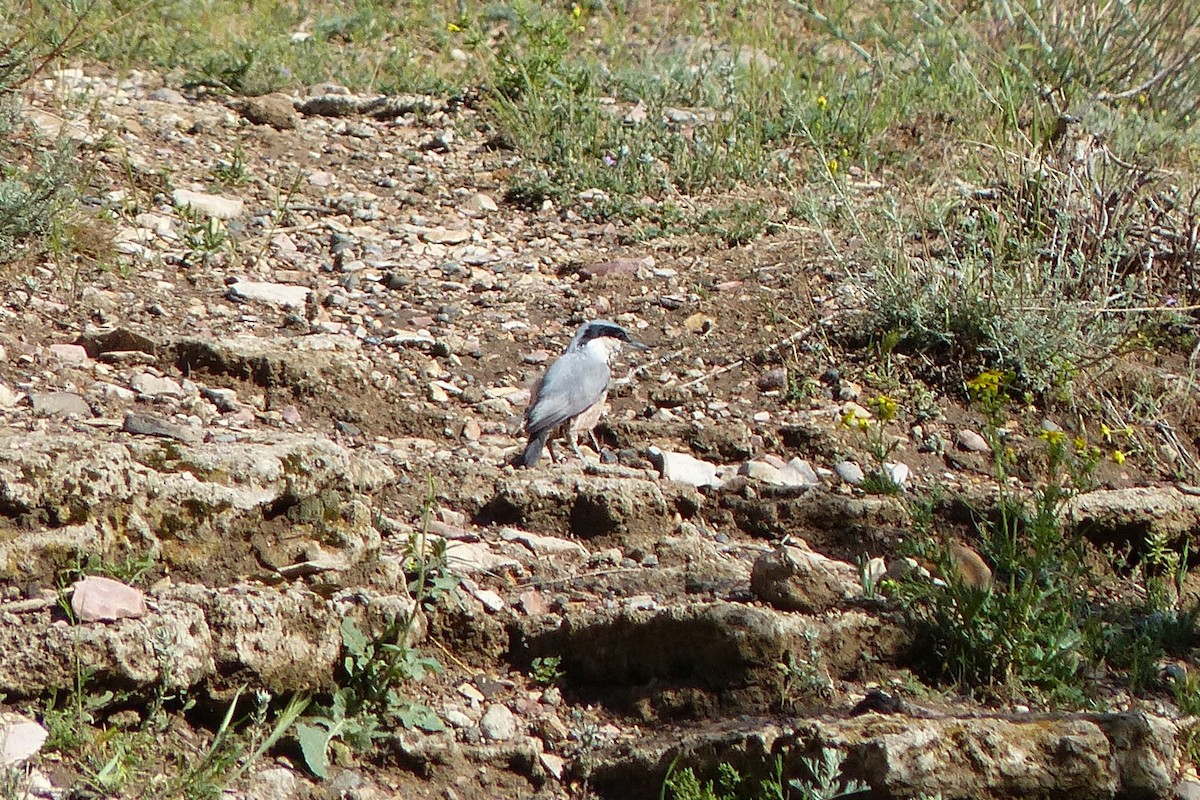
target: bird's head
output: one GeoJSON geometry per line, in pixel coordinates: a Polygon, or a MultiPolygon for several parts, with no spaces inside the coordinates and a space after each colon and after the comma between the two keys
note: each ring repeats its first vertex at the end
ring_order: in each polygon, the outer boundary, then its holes
{"type": "Polygon", "coordinates": [[[606,362],[625,345],[637,350],[647,350],[649,346],[634,339],[625,328],[613,322],[605,320],[595,320],[584,323],[578,329],[567,350],[586,350],[600,354],[606,362]]]}

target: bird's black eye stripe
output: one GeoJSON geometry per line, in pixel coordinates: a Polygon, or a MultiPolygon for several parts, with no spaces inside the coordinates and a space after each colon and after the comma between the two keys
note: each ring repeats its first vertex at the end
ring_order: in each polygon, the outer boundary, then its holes
{"type": "Polygon", "coordinates": [[[592,340],[605,337],[614,338],[623,341],[629,341],[629,335],[627,331],[619,326],[611,324],[595,324],[588,327],[585,331],[580,343],[583,344],[592,340]]]}

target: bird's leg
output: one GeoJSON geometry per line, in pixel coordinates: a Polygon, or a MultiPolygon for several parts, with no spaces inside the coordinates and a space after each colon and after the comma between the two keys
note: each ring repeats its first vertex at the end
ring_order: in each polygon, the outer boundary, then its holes
{"type": "Polygon", "coordinates": [[[552,443],[548,439],[546,443],[546,449],[549,454],[552,463],[558,463],[560,460],[556,454],[553,447],[552,443]]]}
{"type": "Polygon", "coordinates": [[[575,453],[580,460],[582,462],[586,464],[587,460],[580,449],[578,441],[575,437],[571,437],[570,440],[571,445],[575,453]]]}
{"type": "Polygon", "coordinates": [[[592,429],[588,432],[595,451],[599,457],[602,453],[602,449],[597,437],[596,436],[595,431],[596,430],[592,429]]]}

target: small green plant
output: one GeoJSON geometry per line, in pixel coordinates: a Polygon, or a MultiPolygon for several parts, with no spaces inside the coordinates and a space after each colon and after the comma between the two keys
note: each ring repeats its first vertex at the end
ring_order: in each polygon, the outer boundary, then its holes
{"type": "Polygon", "coordinates": [[[757,779],[743,774],[726,761],[718,765],[716,779],[701,781],[690,767],[677,770],[678,758],[671,765],[660,790],[660,800],[836,800],[870,790],[869,786],[861,781],[846,778],[843,773],[845,757],[837,748],[822,748],[817,756],[800,758],[800,765],[804,771],[804,777],[787,778],[784,754],[777,755],[770,766],[767,777],[757,779]]]}
{"type": "Polygon", "coordinates": [[[881,581],[885,580],[882,568],[876,570],[876,565],[883,563],[878,559],[872,559],[864,553],[856,557],[855,564],[858,571],[864,598],[871,599],[878,597],[881,581]]]}
{"type": "Polygon", "coordinates": [[[314,775],[324,779],[328,774],[330,748],[336,743],[342,742],[356,749],[367,749],[380,737],[387,735],[387,722],[395,720],[407,728],[417,728],[432,732],[443,730],[444,724],[434,711],[426,706],[401,697],[398,690],[405,683],[422,680],[428,674],[442,670],[436,659],[419,656],[405,640],[410,624],[401,620],[389,627],[383,635],[373,640],[364,635],[351,619],[342,622],[344,685],[335,691],[329,703],[319,705],[296,726],[297,736],[305,762],[314,775]]]}
{"type": "Polygon", "coordinates": [[[701,215],[698,228],[699,232],[714,235],[730,247],[742,246],[754,240],[767,231],[778,225],[770,220],[769,211],[762,202],[749,202],[726,208],[713,209],[701,215]]]}
{"type": "Polygon", "coordinates": [[[848,411],[841,420],[841,425],[861,432],[864,445],[874,462],[870,470],[866,472],[860,487],[869,494],[895,495],[903,491],[903,485],[894,478],[897,465],[891,464],[888,460],[900,444],[900,439],[887,432],[887,425],[898,417],[898,404],[890,397],[881,394],[870,402],[874,412],[874,419],[856,414],[854,410],[848,411]]]}
{"type": "Polygon", "coordinates": [[[215,217],[205,217],[198,213],[185,208],[179,212],[186,225],[182,233],[182,241],[187,249],[186,259],[189,263],[210,264],[229,242],[228,234],[223,223],[215,217]]]}
{"type": "Polygon", "coordinates": [[[805,649],[803,655],[789,650],[780,663],[776,665],[781,674],[780,695],[779,708],[787,712],[796,711],[816,701],[828,702],[833,697],[833,683],[823,663],[823,657],[817,642],[817,633],[807,630],[803,635],[805,649]]]}
{"type": "Polygon", "coordinates": [[[401,695],[403,686],[441,672],[441,664],[434,658],[421,655],[411,642],[421,615],[432,612],[440,601],[456,589],[460,579],[449,569],[447,545],[444,538],[431,542],[426,532],[435,497],[432,480],[420,529],[410,536],[404,561],[412,603],[409,609],[390,622],[379,636],[367,636],[352,619],[346,618],[341,625],[343,648],[340,685],[327,702],[318,704],[296,726],[297,738],[306,764],[316,777],[327,777],[331,749],[344,746],[365,750],[386,734],[392,723],[429,732],[444,730],[444,723],[434,710],[401,695]]]}
{"type": "Polygon", "coordinates": [[[800,406],[805,404],[814,397],[818,396],[820,392],[820,385],[818,381],[811,377],[805,375],[798,367],[789,366],[787,370],[787,381],[783,400],[787,404],[793,406],[800,406]]]}
{"type": "Polygon", "coordinates": [[[242,145],[239,140],[229,160],[219,160],[212,172],[213,180],[219,184],[226,186],[238,186],[249,182],[252,177],[247,165],[242,145]]]}
{"type": "MultiPolygon", "coordinates": [[[[35,257],[56,239],[63,237],[63,227],[67,221],[67,211],[74,199],[77,170],[73,149],[65,141],[52,148],[36,150],[33,158],[17,160],[17,154],[10,154],[11,144],[0,145],[0,163],[6,164],[0,172],[0,264],[25,257],[35,257]]],[[[9,138],[19,123],[11,122],[0,125],[4,138],[9,138]]],[[[0,97],[0,116],[14,113],[7,108],[12,100],[0,97]]]]}
{"type": "MultiPolygon", "coordinates": [[[[801,758],[801,763],[808,774],[806,779],[794,778],[788,781],[788,787],[794,791],[796,800],[832,800],[865,791],[871,789],[868,785],[855,779],[846,779],[843,774],[844,754],[836,748],[823,748],[818,756],[801,758]]],[[[776,758],[776,773],[781,781],[782,775],[782,759],[776,758]]],[[[779,800],[787,800],[782,791],[779,795],[779,800]]]]}
{"type": "Polygon", "coordinates": [[[718,775],[715,780],[702,782],[695,774],[694,770],[689,767],[676,771],[674,763],[668,772],[660,792],[660,800],[727,800],[736,800],[745,780],[739,772],[728,763],[722,762],[718,767],[718,775]]]}
{"type": "Polygon", "coordinates": [[[567,674],[561,669],[561,656],[535,657],[531,662],[533,681],[539,685],[548,687],[558,685],[567,674]]]}

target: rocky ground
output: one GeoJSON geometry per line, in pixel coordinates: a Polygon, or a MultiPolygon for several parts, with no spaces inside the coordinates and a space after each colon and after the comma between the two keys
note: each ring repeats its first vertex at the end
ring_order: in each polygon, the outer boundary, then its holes
{"type": "MultiPolygon", "coordinates": [[[[422,622],[415,646],[445,669],[405,687],[445,723],[443,732],[395,726],[371,755],[337,752],[327,780],[316,779],[287,740],[236,778],[229,797],[655,798],[670,764],[751,766],[836,749],[847,754],[846,774],[867,781],[879,797],[1147,797],[1200,792],[1181,748],[1187,730],[1169,699],[1135,699],[1114,687],[1106,713],[1066,714],[991,708],[920,685],[909,670],[911,638],[890,602],[864,591],[859,564],[899,561],[910,513],[902,498],[866,494],[857,485],[873,461],[854,424],[888,382],[844,337],[859,298],[815,230],[787,226],[738,248],[703,234],[636,242],[625,229],[550,207],[527,208],[504,201],[505,179],[515,162],[470,107],[424,97],[360,98],[333,86],[248,100],[180,94],[149,74],[116,79],[75,70],[50,76],[27,96],[28,141],[70,138],[96,192],[81,200],[85,224],[97,231],[103,271],[38,268],[6,285],[0,359],[0,553],[3,565],[0,695],[34,717],[52,692],[121,693],[89,717],[96,730],[138,729],[155,696],[172,712],[158,759],[203,757],[228,703],[243,688],[277,697],[335,689],[345,618],[374,633],[408,608],[413,536],[444,545],[458,584],[422,622]],[[513,470],[528,387],[584,319],[613,318],[654,349],[620,356],[598,455],[513,470]],[[63,576],[101,570],[146,589],[146,613],[115,622],[71,622],[58,598],[63,576]],[[534,669],[557,662],[561,679],[534,669]]],[[[982,418],[954,398],[937,396],[913,424],[892,423],[892,474],[914,493],[932,488],[986,502],[995,489],[982,418]]],[[[1200,498],[1130,464],[1104,463],[1100,489],[1079,499],[1072,513],[1117,540],[1151,529],[1184,536],[1200,527],[1200,498]]],[[[34,785],[44,796],[96,790],[96,765],[60,747],[38,756],[34,785]]],[[[1042,424],[1072,424],[1031,413],[1008,432],[1010,447],[1033,449],[1042,424]]],[[[137,769],[116,794],[154,797],[155,783],[137,769]]]]}

